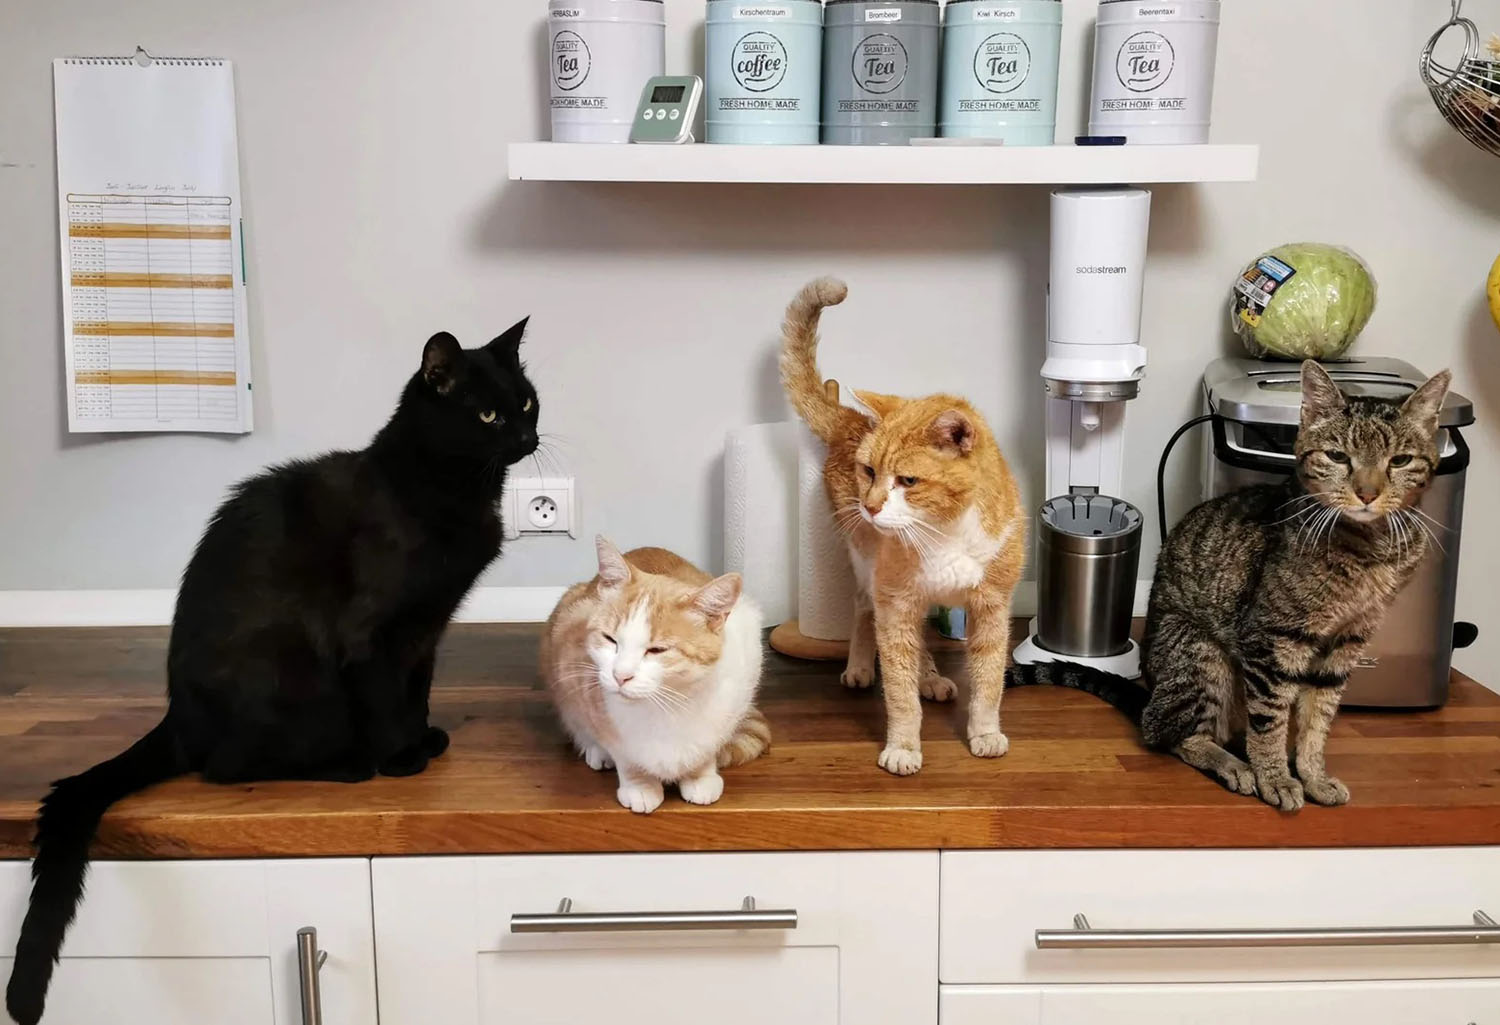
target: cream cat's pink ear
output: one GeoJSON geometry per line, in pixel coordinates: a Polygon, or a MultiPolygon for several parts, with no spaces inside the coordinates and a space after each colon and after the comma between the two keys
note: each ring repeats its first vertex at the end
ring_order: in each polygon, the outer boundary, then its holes
{"type": "Polygon", "coordinates": [[[742,576],[738,573],[730,573],[719,577],[702,586],[690,598],[691,607],[703,615],[711,627],[717,629],[732,610],[741,595],[742,587],[742,576]]]}
{"type": "Polygon", "coordinates": [[[609,588],[621,586],[629,580],[631,573],[630,566],[616,546],[599,534],[596,538],[596,547],[599,569],[598,577],[602,585],[609,588]]]}

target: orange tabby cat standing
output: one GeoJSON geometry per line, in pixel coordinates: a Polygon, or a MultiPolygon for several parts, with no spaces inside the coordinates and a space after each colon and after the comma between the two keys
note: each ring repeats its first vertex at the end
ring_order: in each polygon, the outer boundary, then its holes
{"type": "Polygon", "coordinates": [[[829,449],[823,476],[836,521],[846,534],[858,587],[848,664],[842,678],[847,687],[867,687],[873,684],[878,650],[887,715],[887,739],[877,764],[897,775],[916,773],[922,765],[920,697],[948,701],[957,689],[939,674],[922,638],[926,616],[932,603],[967,609],[970,698],[966,733],[973,755],[998,758],[1009,750],[999,715],[1009,643],[1012,593],[1023,568],[1027,531],[1017,486],[985,421],[966,400],[945,394],[909,399],[863,391],[854,392],[873,417],[829,399],[815,361],[821,308],[843,302],[848,290],[842,282],[824,277],[806,285],[786,310],[780,366],[784,386],[796,410],[829,449]]]}

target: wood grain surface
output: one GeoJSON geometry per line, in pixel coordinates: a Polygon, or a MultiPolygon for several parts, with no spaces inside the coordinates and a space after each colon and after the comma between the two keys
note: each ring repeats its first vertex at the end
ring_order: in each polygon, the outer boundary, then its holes
{"type": "MultiPolygon", "coordinates": [[[[613,775],[593,773],[567,749],[535,672],[536,625],[462,625],[451,628],[439,659],[432,720],[452,732],[453,748],[420,776],[347,785],[298,783],[216,786],[181,777],[116,804],[101,827],[95,856],[158,858],[543,852],[837,849],[1396,846],[1500,843],[1500,697],[1459,676],[1445,709],[1420,713],[1345,711],[1329,742],[1329,765],[1354,792],[1350,806],[1285,814],[1225,791],[1173,758],[1147,752],[1124,717],[1088,695],[1045,688],[1021,688],[1007,695],[1001,712],[1012,750],[1002,760],[973,759],[962,742],[962,704],[925,707],[923,771],[900,779],[876,768],[884,716],[878,693],[844,691],[835,665],[768,656],[762,706],[773,727],[773,750],[762,760],[727,772],[725,797],[710,808],[687,806],[669,789],[667,802],[652,816],[635,816],[615,805],[613,775]]],[[[164,628],[77,630],[0,630],[0,858],[27,857],[36,803],[50,782],[119,752],[157,721],[163,709],[164,628]]],[[[963,685],[960,657],[948,646],[938,660],[963,685]]]]}

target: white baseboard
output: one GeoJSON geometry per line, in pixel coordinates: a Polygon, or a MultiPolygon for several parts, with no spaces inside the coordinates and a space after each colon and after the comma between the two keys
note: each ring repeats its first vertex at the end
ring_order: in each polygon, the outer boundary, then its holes
{"type": "MultiPolygon", "coordinates": [[[[170,625],[176,591],[169,589],[140,590],[56,590],[0,591],[0,627],[78,627],[170,625]]],[[[459,622],[539,622],[545,620],[564,592],[564,587],[479,587],[470,594],[453,618],[459,622]]],[[[1029,617],[1036,613],[1037,594],[1035,581],[1021,581],[1013,598],[1015,615],[1029,617]]],[[[1137,581],[1133,614],[1144,615],[1151,581],[1137,581]]]]}

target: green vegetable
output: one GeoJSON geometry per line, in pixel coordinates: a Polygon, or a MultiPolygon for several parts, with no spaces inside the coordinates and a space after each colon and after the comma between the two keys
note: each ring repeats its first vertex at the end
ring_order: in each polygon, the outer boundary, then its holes
{"type": "Polygon", "coordinates": [[[1330,244],[1296,243],[1279,246],[1249,265],[1236,282],[1231,309],[1234,329],[1252,355],[1274,358],[1331,360],[1340,356],[1351,346],[1373,313],[1377,285],[1363,261],[1353,252],[1330,244]]]}

